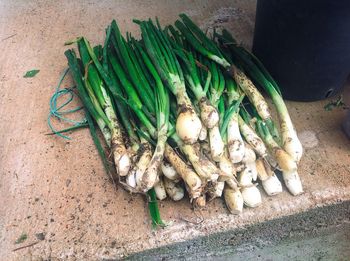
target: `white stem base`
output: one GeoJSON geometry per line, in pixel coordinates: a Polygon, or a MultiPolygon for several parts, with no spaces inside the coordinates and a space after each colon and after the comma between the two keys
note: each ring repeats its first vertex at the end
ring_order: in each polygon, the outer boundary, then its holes
{"type": "Polygon", "coordinates": [[[236,175],[236,172],[234,167],[231,161],[224,155],[225,156],[222,156],[220,160],[219,165],[220,170],[221,170],[227,174],[227,176],[231,176],[232,177],[236,175]]]}
{"type": "Polygon", "coordinates": [[[133,188],[136,188],[137,187],[136,176],[134,171],[129,171],[131,172],[127,175],[126,180],[126,184],[133,188]]]}
{"type": "Polygon", "coordinates": [[[177,201],[181,200],[184,196],[184,189],[181,185],[180,183],[175,183],[171,180],[170,180],[165,177],[164,178],[164,183],[165,189],[167,193],[172,200],[177,201]]]}
{"type": "Polygon", "coordinates": [[[209,136],[211,155],[213,160],[217,162],[219,162],[222,155],[223,155],[224,151],[224,144],[221,137],[219,129],[220,128],[216,125],[211,129],[209,129],[209,136]]]}
{"type": "Polygon", "coordinates": [[[167,196],[166,192],[162,178],[161,179],[160,177],[159,182],[158,182],[154,185],[154,189],[157,197],[159,200],[164,200],[167,196]]]}
{"type": "Polygon", "coordinates": [[[227,132],[227,139],[229,155],[232,162],[233,163],[237,163],[241,162],[244,156],[245,152],[245,145],[239,130],[238,119],[237,115],[233,115],[230,120],[228,125],[227,132]]]}
{"type": "Polygon", "coordinates": [[[284,181],[289,191],[292,195],[296,196],[303,193],[302,183],[298,174],[297,171],[294,171],[290,172],[282,172],[284,181]]]}
{"type": "Polygon", "coordinates": [[[206,127],[203,125],[202,126],[198,139],[201,141],[203,141],[207,139],[208,132],[206,127]]]}
{"type": "Polygon", "coordinates": [[[225,188],[224,193],[224,197],[227,207],[232,214],[239,214],[242,212],[243,208],[243,202],[244,204],[243,198],[241,193],[237,188],[236,190],[229,188],[225,188]]]}
{"type": "Polygon", "coordinates": [[[131,161],[129,156],[125,153],[119,160],[118,165],[118,172],[120,176],[126,176],[128,173],[130,169],[131,165],[131,161]]]}
{"type": "Polygon", "coordinates": [[[161,165],[161,169],[164,176],[171,180],[172,180],[176,183],[180,181],[181,177],[180,176],[176,171],[174,167],[170,164],[166,162],[163,161],[161,165]]]}
{"type": "Polygon", "coordinates": [[[272,196],[276,195],[282,192],[282,185],[280,181],[279,180],[276,175],[269,176],[266,180],[262,181],[262,185],[264,189],[267,194],[267,195],[272,196]]]}
{"type": "Polygon", "coordinates": [[[214,186],[212,191],[209,192],[211,200],[212,199],[213,199],[217,197],[221,197],[224,189],[225,182],[219,181],[217,182],[216,182],[214,186]]]}
{"type": "Polygon", "coordinates": [[[256,186],[252,185],[252,186],[242,188],[241,191],[243,199],[245,205],[249,207],[254,208],[260,205],[262,201],[260,192],[256,186]]]}

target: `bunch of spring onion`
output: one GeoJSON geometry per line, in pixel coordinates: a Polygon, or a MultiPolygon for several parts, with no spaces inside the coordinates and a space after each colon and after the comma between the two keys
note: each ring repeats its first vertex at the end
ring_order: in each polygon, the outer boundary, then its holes
{"type": "Polygon", "coordinates": [[[204,33],[185,15],[180,15],[181,20],[176,21],[174,26],[161,27],[158,21],[135,21],[140,27],[141,39],[136,39],[128,33],[124,37],[115,21],[107,28],[104,45],[92,47],[84,36],[77,39],[79,59],[74,50],[68,50],[66,54],[71,72],[86,110],[101,131],[107,149],[113,160],[119,184],[132,193],[148,194],[151,199],[150,207],[154,224],[162,224],[155,202],[156,198],[163,200],[168,197],[175,201],[181,200],[186,194],[195,207],[203,207],[214,198],[223,197],[230,212],[240,214],[244,206],[253,207],[260,205],[262,198],[257,186],[259,181],[266,193],[271,196],[282,192],[282,185],[275,173],[276,169],[281,170],[286,186],[293,195],[301,194],[302,188],[297,171],[302,149],[277,84],[258,60],[246,50],[238,46],[231,35],[226,30],[211,39],[204,33]],[[281,140],[267,103],[254,84],[262,86],[270,96],[277,110],[280,121],[281,140]]]}
{"type": "MultiPolygon", "coordinates": [[[[181,19],[174,23],[191,45],[194,48],[203,55],[221,65],[225,70],[229,72],[256,110],[258,114],[271,133],[275,134],[273,140],[265,139],[264,142],[267,143],[270,152],[277,162],[277,167],[282,170],[284,179],[287,187],[293,195],[297,195],[303,192],[301,182],[297,171],[297,167],[302,155],[302,148],[301,143],[298,138],[287,109],[277,85],[260,62],[256,58],[243,48],[238,47],[232,36],[226,31],[219,37],[228,48],[229,54],[219,49],[216,44],[205,35],[186,15],[182,14],[181,19]],[[280,122],[280,129],[282,137],[282,144],[279,146],[278,132],[274,126],[268,105],[261,94],[255,86],[251,79],[247,78],[247,74],[265,90],[271,98],[274,104],[278,114],[280,122]]],[[[254,149],[261,157],[266,158],[266,152],[265,145],[258,136],[250,135],[248,137],[253,138],[250,142],[254,149]]],[[[241,132],[248,131],[248,125],[239,119],[241,132]]],[[[247,140],[248,133],[243,134],[247,140]]]]}

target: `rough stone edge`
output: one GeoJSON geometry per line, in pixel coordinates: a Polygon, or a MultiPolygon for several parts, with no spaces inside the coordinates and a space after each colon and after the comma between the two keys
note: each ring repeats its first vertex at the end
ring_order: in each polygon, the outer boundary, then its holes
{"type": "Polygon", "coordinates": [[[350,220],[350,200],[337,204],[315,208],[302,213],[296,214],[275,219],[258,224],[224,232],[216,233],[206,237],[200,237],[190,240],[184,242],[171,244],[167,246],[144,251],[130,256],[123,260],[178,260],[199,258],[204,257],[210,253],[233,253],[237,254],[248,250],[276,245],[280,242],[293,238],[301,237],[313,237],[330,227],[335,227],[344,224],[349,224],[350,220]]]}

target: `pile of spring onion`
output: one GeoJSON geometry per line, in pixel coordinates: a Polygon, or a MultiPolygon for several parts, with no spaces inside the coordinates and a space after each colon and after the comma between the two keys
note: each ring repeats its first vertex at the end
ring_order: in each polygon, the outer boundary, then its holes
{"type": "Polygon", "coordinates": [[[92,131],[96,125],[102,134],[100,139],[94,130],[92,135],[108,172],[112,160],[118,183],[129,192],[148,195],[153,224],[162,225],[156,201],[168,198],[177,201],[187,196],[194,207],[205,207],[213,198],[222,197],[231,213],[240,214],[244,207],[258,207],[262,201],[260,185],[267,195],[272,196],[282,192],[281,176],[291,195],[299,195],[303,190],[297,170],[302,153],[302,148],[278,86],[258,59],[244,48],[240,46],[228,31],[214,31],[209,35],[205,34],[183,13],[174,25],[162,27],[157,20],[133,21],[139,25],[142,39],[136,39],[129,33],[123,36],[115,20],[107,28],[104,44],[92,47],[86,37],[80,37],[70,43],[76,43],[78,48],[65,51],[70,71],[85,109],[87,119],[92,131]],[[278,115],[278,121],[273,121],[269,106],[258,89],[262,89],[270,97],[278,115]]]}

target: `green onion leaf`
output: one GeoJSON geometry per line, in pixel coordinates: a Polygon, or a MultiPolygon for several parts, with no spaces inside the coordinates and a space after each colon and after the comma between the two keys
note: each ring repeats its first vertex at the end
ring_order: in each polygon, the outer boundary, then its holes
{"type": "Polygon", "coordinates": [[[156,228],[157,226],[164,227],[167,225],[162,221],[160,214],[155,191],[152,187],[147,193],[149,197],[149,201],[148,202],[150,214],[151,215],[153,228],[156,228]]]}
{"type": "Polygon", "coordinates": [[[39,73],[40,70],[34,69],[33,70],[27,71],[23,77],[24,78],[30,78],[34,77],[37,73],[39,73]]]}

